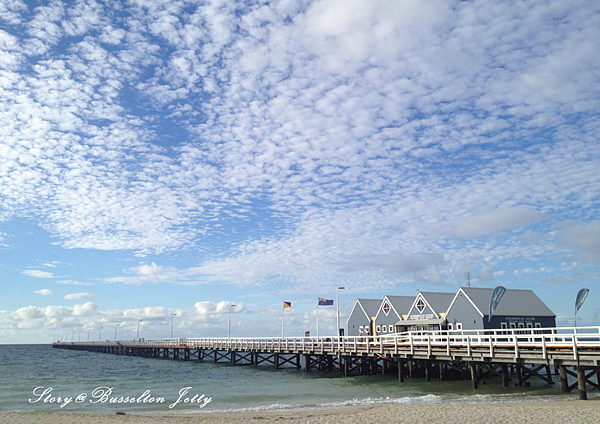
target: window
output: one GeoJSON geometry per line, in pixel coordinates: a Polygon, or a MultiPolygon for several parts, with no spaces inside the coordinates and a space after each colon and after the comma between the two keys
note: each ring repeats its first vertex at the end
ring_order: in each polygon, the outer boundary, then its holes
{"type": "Polygon", "coordinates": [[[386,316],[389,314],[391,308],[388,302],[385,302],[383,306],[383,310],[386,316]]]}
{"type": "Polygon", "coordinates": [[[541,328],[541,323],[537,323],[536,321],[535,326],[535,328],[541,328]]]}
{"type": "Polygon", "coordinates": [[[449,323],[448,326],[448,330],[452,330],[454,329],[453,327],[453,323],[449,323]]]}
{"type": "Polygon", "coordinates": [[[381,332],[381,326],[377,326],[376,328],[376,332],[379,333],[381,332]]]}
{"type": "Polygon", "coordinates": [[[527,328],[533,328],[533,323],[529,322],[527,324],[527,328]]]}
{"type": "Polygon", "coordinates": [[[422,314],[426,306],[423,300],[423,299],[420,298],[415,305],[419,312],[420,313],[422,314]]]}
{"type": "Polygon", "coordinates": [[[462,323],[457,323],[456,325],[456,329],[458,330],[462,330],[462,323]]]}

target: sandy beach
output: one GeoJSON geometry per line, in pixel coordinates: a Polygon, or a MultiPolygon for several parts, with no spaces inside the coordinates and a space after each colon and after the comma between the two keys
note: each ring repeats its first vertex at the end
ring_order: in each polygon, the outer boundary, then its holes
{"type": "Polygon", "coordinates": [[[525,403],[479,404],[457,405],[426,405],[382,406],[310,411],[247,413],[158,414],[154,415],[136,414],[118,415],[112,414],[52,413],[45,412],[17,413],[0,413],[0,422],[14,424],[109,423],[126,423],[139,424],[152,423],[187,424],[206,423],[210,424],[247,422],[252,423],[284,422],[303,423],[373,423],[377,422],[396,423],[400,422],[413,423],[429,423],[433,422],[460,423],[600,423],[600,400],[583,401],[560,401],[525,403]]]}

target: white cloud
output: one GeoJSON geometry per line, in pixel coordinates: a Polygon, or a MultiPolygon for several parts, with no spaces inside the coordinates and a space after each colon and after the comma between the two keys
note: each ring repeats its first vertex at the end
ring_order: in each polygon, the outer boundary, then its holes
{"type": "Polygon", "coordinates": [[[560,245],[578,252],[577,257],[582,261],[588,263],[600,263],[600,220],[589,224],[569,226],[558,231],[556,235],[556,240],[560,245]]]}
{"type": "Polygon", "coordinates": [[[91,282],[86,283],[70,280],[63,280],[59,281],[56,281],[57,284],[66,285],[71,285],[90,286],[95,285],[95,283],[89,283],[91,282]]]}
{"type": "Polygon", "coordinates": [[[86,302],[85,304],[81,305],[75,305],[73,308],[72,316],[82,316],[89,317],[93,316],[97,314],[98,306],[95,304],[91,302],[86,302]]]}
{"type": "Polygon", "coordinates": [[[219,314],[228,314],[231,308],[231,313],[241,313],[244,309],[244,305],[243,301],[238,303],[223,301],[216,303],[209,301],[204,301],[200,302],[196,302],[194,306],[198,314],[202,316],[206,315],[219,314]],[[230,305],[235,305],[234,307],[230,308],[230,305]]]}
{"type": "Polygon", "coordinates": [[[495,279],[493,266],[483,266],[480,270],[477,276],[478,279],[482,281],[492,281],[495,279]]]}
{"type": "Polygon", "coordinates": [[[26,270],[22,271],[22,273],[28,276],[34,277],[37,278],[54,278],[54,276],[52,273],[38,270],[26,270]]]}
{"type": "Polygon", "coordinates": [[[43,295],[48,296],[54,294],[48,289],[41,289],[43,290],[38,290],[34,291],[34,293],[43,295]]]}
{"type": "Polygon", "coordinates": [[[154,283],[158,283],[163,275],[163,267],[157,266],[153,261],[151,265],[142,265],[134,269],[140,274],[140,275],[154,283]]]}
{"type": "Polygon", "coordinates": [[[548,216],[536,210],[532,206],[521,205],[510,208],[505,208],[479,214],[475,214],[462,219],[456,223],[455,233],[460,237],[465,238],[475,238],[497,233],[501,231],[520,228],[548,219],[548,216]]]}
{"type": "Polygon", "coordinates": [[[90,299],[94,298],[96,297],[92,294],[87,292],[83,293],[77,293],[69,294],[65,295],[64,299],[67,300],[76,300],[89,298],[90,299]]]}

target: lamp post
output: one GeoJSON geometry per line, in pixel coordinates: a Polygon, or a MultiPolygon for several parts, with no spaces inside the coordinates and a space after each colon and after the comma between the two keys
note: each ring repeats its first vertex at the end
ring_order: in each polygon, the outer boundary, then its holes
{"type": "Polygon", "coordinates": [[[116,324],[115,329],[115,341],[117,341],[117,329],[119,325],[120,324],[116,324]]]}
{"type": "Polygon", "coordinates": [[[136,340],[140,341],[139,340],[139,328],[140,324],[142,321],[143,320],[138,320],[137,333],[136,340]]]}
{"type": "Polygon", "coordinates": [[[79,340],[78,340],[80,343],[81,339],[81,332],[83,331],[79,331],[79,340]]]}
{"type": "Polygon", "coordinates": [[[73,331],[72,334],[72,339],[71,341],[73,344],[74,340],[74,335],[75,331],[73,331]]]}
{"type": "Polygon", "coordinates": [[[228,328],[228,344],[230,343],[230,339],[231,317],[231,308],[236,306],[234,305],[236,304],[231,304],[229,310],[228,328]]]}
{"type": "Polygon", "coordinates": [[[344,287],[338,287],[336,291],[337,309],[337,335],[339,338],[340,334],[340,323],[339,304],[339,290],[342,290],[346,288],[344,287]]]}
{"type": "Polygon", "coordinates": [[[87,340],[89,343],[90,333],[91,329],[88,329],[88,336],[87,340]]]}
{"type": "Polygon", "coordinates": [[[99,334],[99,343],[101,340],[101,331],[103,328],[104,327],[100,327],[99,334]]]}
{"type": "Polygon", "coordinates": [[[171,331],[171,335],[170,337],[172,340],[173,336],[173,324],[174,316],[178,315],[175,313],[173,314],[172,315],[171,331]]]}

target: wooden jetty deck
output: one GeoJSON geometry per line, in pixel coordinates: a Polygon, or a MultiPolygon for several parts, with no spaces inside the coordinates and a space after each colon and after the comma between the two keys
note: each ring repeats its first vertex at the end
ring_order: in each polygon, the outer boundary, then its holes
{"type": "Polygon", "coordinates": [[[510,369],[516,374],[516,385],[523,385],[531,377],[541,378],[549,384],[553,384],[550,366],[560,375],[563,393],[578,387],[580,398],[587,399],[586,383],[600,390],[600,327],[581,327],[576,328],[552,328],[418,332],[408,332],[375,337],[285,337],[211,338],[178,338],[170,339],[53,343],[53,348],[59,348],[148,357],[188,360],[210,360],[215,363],[227,362],[233,365],[253,365],[270,364],[276,369],[293,367],[306,370],[340,370],[345,377],[354,374],[388,373],[395,369],[400,380],[422,374],[428,381],[434,373],[441,381],[452,374],[469,375],[476,390],[481,376],[501,376],[503,387],[508,385],[510,369]],[[568,375],[577,378],[577,382],[569,386],[568,375]]]}

